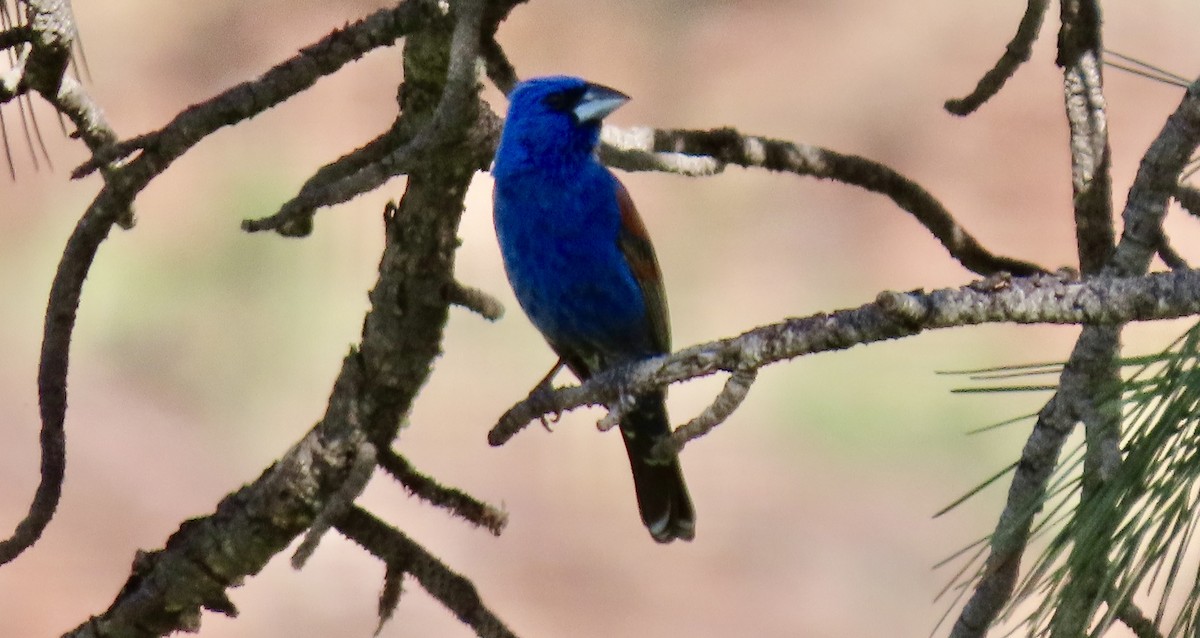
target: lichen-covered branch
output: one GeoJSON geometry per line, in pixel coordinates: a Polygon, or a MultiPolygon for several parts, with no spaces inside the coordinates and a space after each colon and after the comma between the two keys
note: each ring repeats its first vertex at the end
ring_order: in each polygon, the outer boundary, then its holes
{"type": "MultiPolygon", "coordinates": [[[[489,443],[499,446],[538,417],[589,405],[608,405],[624,395],[634,395],[660,386],[721,372],[751,370],[806,355],[910,336],[929,330],[988,323],[1120,324],[1125,322],[1173,318],[1200,313],[1200,272],[1189,270],[1125,278],[1099,277],[1079,282],[1052,275],[1017,278],[998,277],[958,288],[949,288],[926,292],[882,292],[876,301],[855,308],[791,319],[751,330],[735,337],[689,347],[678,352],[599,374],[581,385],[534,393],[509,409],[489,433],[489,443]]],[[[686,434],[676,431],[676,445],[686,443],[686,434]]]]}
{"type": "Polygon", "coordinates": [[[1115,242],[1113,222],[1110,159],[1106,106],[1103,90],[1101,20],[1099,3],[1088,0],[1065,0],[1061,3],[1062,25],[1059,35],[1058,64],[1063,67],[1065,108],[1070,132],[1073,196],[1077,240],[1081,272],[1087,275],[1097,272],[1106,264],[1115,242]]]}
{"type": "MultiPolygon", "coordinates": [[[[1103,91],[1101,8],[1096,0],[1063,0],[1060,4],[1061,21],[1057,63],[1063,68],[1065,109],[1069,127],[1075,226],[1080,269],[1085,276],[1095,274],[1107,265],[1115,244],[1112,204],[1111,153],[1108,138],[1106,102],[1103,91]]],[[[1086,364],[1064,369],[1058,393],[1073,405],[1075,418],[1084,425],[1085,445],[1080,513],[1091,505],[1087,502],[1116,471],[1120,463],[1121,414],[1118,405],[1120,383],[1118,359],[1121,326],[1087,327],[1079,338],[1079,349],[1086,349],[1089,354],[1086,364]]],[[[1106,567],[1102,561],[1080,563],[1061,594],[1052,634],[1055,638],[1080,635],[1089,628],[1106,567]]],[[[1104,542],[1112,537],[1111,529],[1094,529],[1087,532],[1094,542],[1104,542]]]]}

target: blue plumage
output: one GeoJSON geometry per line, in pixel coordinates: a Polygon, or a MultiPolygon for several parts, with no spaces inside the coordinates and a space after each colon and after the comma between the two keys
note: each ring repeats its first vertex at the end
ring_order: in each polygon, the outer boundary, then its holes
{"type": "MultiPolygon", "coordinates": [[[[521,82],[510,95],[510,108],[492,172],[495,178],[494,219],[505,268],[521,307],[567,366],[582,379],[617,365],[669,352],[670,345],[667,312],[660,271],[644,227],[623,185],[594,157],[602,118],[629,99],[619,92],[572,77],[556,76],[521,82]]],[[[677,459],[662,461],[652,458],[650,449],[669,429],[662,390],[639,397],[621,425],[632,468],[642,518],[656,541],[689,540],[694,536],[694,515],[677,459]]]]}

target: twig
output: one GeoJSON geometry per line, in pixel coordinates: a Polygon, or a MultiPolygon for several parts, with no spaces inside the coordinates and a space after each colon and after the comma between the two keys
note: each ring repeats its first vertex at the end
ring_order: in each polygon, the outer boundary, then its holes
{"type": "MultiPolygon", "coordinates": [[[[380,161],[410,140],[410,134],[400,125],[402,118],[398,118],[390,128],[364,145],[323,166],[305,181],[298,193],[289,204],[293,206],[311,205],[320,199],[320,193],[375,162],[380,161]]],[[[247,232],[255,232],[273,227],[281,235],[293,237],[304,237],[312,232],[313,221],[311,216],[290,216],[278,221],[274,216],[262,219],[244,219],[240,228],[247,232]]],[[[286,213],[282,212],[276,216],[285,217],[286,213]]]]}
{"type": "Polygon", "coordinates": [[[376,450],[368,441],[361,441],[345,478],[338,489],[330,496],[317,513],[298,547],[292,557],[291,562],[293,569],[301,569],[316,550],[322,537],[334,526],[334,522],[353,506],[354,502],[366,487],[376,466],[376,450]]]}
{"type": "Polygon", "coordinates": [[[984,74],[973,91],[968,95],[961,98],[947,100],[943,107],[949,112],[955,115],[964,116],[973,112],[997,93],[1022,64],[1030,59],[1034,42],[1043,23],[1049,0],[1029,0],[1024,14],[1012,39],[1007,45],[1004,53],[992,68],[984,74]]]}
{"type": "MultiPolygon", "coordinates": [[[[399,205],[385,215],[386,238],[377,281],[370,294],[371,308],[364,320],[362,343],[347,356],[332,392],[326,414],[307,436],[252,484],[223,500],[213,515],[187,522],[168,542],[164,550],[148,555],[109,608],[68,635],[89,637],[170,632],[197,627],[200,608],[233,609],[223,591],[261,568],[272,556],[284,550],[343,488],[365,439],[380,450],[390,444],[438,356],[448,312],[445,290],[452,277],[458,227],[468,180],[488,158],[489,149],[469,146],[428,159],[415,167],[399,205]]],[[[433,28],[410,34],[408,43],[417,43],[426,57],[413,61],[405,51],[406,71],[424,66],[428,81],[408,88],[401,97],[403,116],[425,121],[444,88],[445,75],[438,81],[435,55],[450,59],[449,32],[433,28]]],[[[121,189],[106,187],[96,201],[126,202],[166,165],[154,161],[162,149],[142,153],[119,171],[121,189]]],[[[61,357],[48,359],[65,369],[65,351],[61,357]]]]}
{"type": "Polygon", "coordinates": [[[706,434],[729,418],[745,399],[757,376],[757,369],[741,369],[733,372],[727,380],[722,390],[704,411],[699,415],[673,432],[671,437],[657,444],[654,454],[661,456],[677,455],[688,442],[706,434]]]}
{"type": "Polygon", "coordinates": [[[1066,114],[1070,129],[1073,195],[1077,239],[1081,272],[1086,276],[1097,272],[1105,265],[1115,243],[1112,206],[1110,155],[1108,140],[1107,118],[1102,79],[1102,50],[1099,5],[1091,0],[1065,0],[1062,4],[1062,26],[1059,36],[1058,64],[1063,67],[1066,114]]]}
{"type": "Polygon", "coordinates": [[[1166,235],[1163,234],[1156,252],[1163,263],[1173,270],[1189,269],[1190,267],[1187,261],[1174,249],[1166,235]]]}
{"type": "MultiPolygon", "coordinates": [[[[0,565],[10,561],[36,542],[53,516],[61,494],[65,465],[65,441],[66,381],[71,331],[74,325],[83,282],[98,249],[114,223],[130,216],[130,203],[112,195],[107,189],[113,183],[106,180],[106,188],[81,217],[65,247],[49,295],[38,376],[39,401],[42,424],[40,434],[41,460],[39,484],[26,515],[9,538],[0,542],[0,565]]],[[[22,67],[22,84],[42,93],[60,111],[72,119],[89,148],[100,148],[116,136],[78,83],[68,77],[53,79],[51,74],[56,68],[60,74],[67,66],[60,60],[65,45],[69,57],[70,42],[61,40],[74,34],[73,21],[44,14],[46,8],[39,3],[30,9],[37,12],[32,23],[38,43],[49,42],[47,51],[35,44],[22,67]]]]}
{"type": "Polygon", "coordinates": [[[1118,607],[1115,613],[1115,618],[1125,625],[1139,638],[1164,638],[1152,621],[1133,603],[1127,601],[1123,603],[1117,603],[1118,607]]]}
{"type": "MultiPolygon", "coordinates": [[[[420,157],[440,145],[455,141],[454,136],[467,130],[470,123],[480,116],[474,96],[476,89],[476,63],[478,59],[484,0],[462,0],[455,5],[456,22],[451,40],[451,55],[446,76],[446,86],[430,119],[411,139],[385,156],[360,167],[356,171],[337,180],[314,187],[285,203],[275,214],[262,219],[243,222],[243,229],[250,231],[303,228],[309,228],[316,209],[344,202],[360,194],[376,189],[392,177],[409,172],[420,157]]],[[[483,129],[487,119],[481,119],[471,130],[483,129]]]]}
{"type": "Polygon", "coordinates": [[[483,527],[496,536],[500,535],[507,523],[508,518],[506,513],[458,489],[444,486],[428,476],[419,472],[403,457],[390,448],[381,449],[378,458],[379,465],[403,485],[412,494],[435,506],[449,510],[453,514],[475,525],[483,527]]]}
{"type": "Polygon", "coordinates": [[[485,39],[482,45],[482,54],[484,58],[487,77],[507,96],[519,81],[515,69],[502,48],[493,36],[485,39]]]}
{"type": "Polygon", "coordinates": [[[504,307],[500,301],[483,290],[454,281],[448,288],[447,297],[449,302],[472,311],[490,321],[497,321],[504,316],[504,307]]]}
{"type": "Polygon", "coordinates": [[[1184,210],[1193,216],[1200,217],[1200,190],[1192,186],[1179,183],[1173,195],[1176,200],[1184,210]]]}
{"type": "MultiPolygon", "coordinates": [[[[415,577],[422,587],[456,616],[483,638],[516,638],[504,624],[483,602],[471,581],[450,569],[434,556],[399,530],[385,523],[364,510],[355,506],[336,521],[336,528],[346,537],[385,562],[389,568],[389,579],[398,578],[399,573],[408,573],[415,577]]],[[[384,600],[398,600],[398,593],[396,597],[381,596],[380,621],[391,615],[391,610],[383,606],[384,600]]]]}
{"type": "Polygon", "coordinates": [[[203,102],[187,108],[161,129],[123,141],[78,167],[71,175],[76,179],[96,170],[99,163],[126,157],[138,151],[152,152],[154,173],[162,172],[168,165],[201,140],[221,128],[247,120],[311,87],[322,77],[330,75],[374,49],[391,45],[401,38],[446,17],[438,2],[431,0],[406,0],[395,7],[378,11],[370,16],[332,32],[317,42],[301,49],[296,56],[271,68],[256,80],[241,83],[203,102]]]}

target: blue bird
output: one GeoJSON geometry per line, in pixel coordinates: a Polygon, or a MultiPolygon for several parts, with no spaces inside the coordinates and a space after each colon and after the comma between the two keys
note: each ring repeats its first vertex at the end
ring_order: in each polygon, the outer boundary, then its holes
{"type": "MultiPolygon", "coordinates": [[[[620,365],[670,352],[668,313],[660,269],[644,225],[622,183],[595,157],[602,119],[630,99],[618,91],[574,77],[554,76],[533,79],[519,84],[510,94],[510,105],[492,171],[494,178],[494,222],[508,279],[523,310],[566,366],[581,380],[620,365]]],[[[695,516],[677,457],[661,461],[650,453],[655,444],[670,432],[663,389],[637,397],[620,425],[629,459],[641,518],[656,542],[694,539],[695,516]]]]}

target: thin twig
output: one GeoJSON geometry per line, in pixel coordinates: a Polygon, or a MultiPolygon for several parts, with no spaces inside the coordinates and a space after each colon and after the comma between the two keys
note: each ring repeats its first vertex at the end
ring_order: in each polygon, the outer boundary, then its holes
{"type": "Polygon", "coordinates": [[[477,499],[459,489],[444,486],[428,476],[418,471],[403,457],[390,448],[385,448],[378,454],[378,462],[381,467],[398,481],[412,494],[438,507],[443,508],[471,523],[486,529],[496,536],[501,534],[508,521],[507,514],[502,510],[477,499]]]}
{"type": "Polygon", "coordinates": [[[1200,190],[1192,186],[1184,184],[1179,184],[1173,194],[1174,198],[1186,212],[1196,217],[1200,217],[1200,190]]]}
{"type": "Polygon", "coordinates": [[[471,119],[483,117],[472,130],[484,129],[488,119],[475,108],[476,100],[467,98],[476,92],[476,63],[479,56],[480,35],[484,13],[483,0],[463,0],[455,5],[456,20],[451,42],[451,54],[445,89],[431,118],[412,138],[383,157],[362,165],[355,171],[338,179],[314,185],[281,206],[278,212],[264,218],[242,222],[246,231],[283,230],[283,234],[292,234],[292,230],[311,228],[311,219],[317,209],[345,202],[358,195],[376,189],[393,177],[410,172],[415,162],[438,146],[455,140],[454,135],[467,129],[471,119]]]}
{"type": "MultiPolygon", "coordinates": [[[[36,542],[53,516],[60,498],[65,467],[65,441],[66,383],[70,338],[76,317],[82,285],[100,244],[107,236],[112,224],[128,216],[129,202],[110,195],[107,186],[80,219],[66,245],[52,284],[47,307],[38,377],[40,415],[42,422],[40,434],[41,459],[40,480],[26,516],[16,527],[11,537],[0,542],[0,565],[10,561],[36,542]]],[[[42,93],[58,110],[72,119],[89,148],[98,149],[116,136],[77,82],[67,77],[53,78],[53,72],[65,72],[64,45],[69,57],[70,39],[74,35],[73,21],[49,14],[41,2],[29,8],[36,13],[34,45],[22,65],[22,84],[42,93]]]]}
{"type": "Polygon", "coordinates": [[[673,432],[671,437],[657,444],[653,454],[661,456],[676,455],[690,441],[703,436],[729,418],[743,402],[757,377],[757,369],[741,369],[733,372],[727,380],[721,391],[708,406],[696,417],[673,432]]]}
{"type": "Polygon", "coordinates": [[[1115,618],[1125,625],[1139,638],[1163,638],[1162,634],[1151,620],[1132,602],[1126,602],[1120,605],[1115,613],[1115,618]]]}
{"type": "Polygon", "coordinates": [[[316,550],[322,538],[334,525],[334,521],[339,518],[353,506],[354,502],[366,487],[376,466],[376,451],[373,445],[364,440],[359,443],[354,459],[350,464],[347,474],[341,485],[326,501],[317,513],[291,559],[293,569],[301,569],[316,550]]]}
{"type": "MultiPolygon", "coordinates": [[[[412,575],[426,591],[483,638],[515,638],[515,634],[484,604],[472,582],[449,568],[438,559],[399,530],[378,519],[361,508],[355,507],[336,520],[336,528],[345,536],[391,566],[396,565],[401,570],[412,575]]],[[[381,618],[390,611],[381,608],[381,618]]]]}
{"type": "Polygon", "coordinates": [[[483,290],[455,281],[448,287],[447,298],[451,303],[476,313],[490,321],[497,321],[503,317],[505,309],[499,300],[483,290]]]}
{"type": "Polygon", "coordinates": [[[1180,270],[1189,269],[1190,266],[1184,257],[1175,250],[1164,233],[1160,240],[1160,244],[1157,248],[1157,254],[1164,264],[1173,270],[1180,270]]]}
{"type": "Polygon", "coordinates": [[[224,127],[245,121],[308,89],[320,79],[336,72],[374,49],[390,46],[406,35],[446,17],[438,2],[431,0],[406,0],[395,7],[378,11],[370,16],[332,32],[317,42],[301,49],[296,56],[271,68],[255,80],[241,83],[205,101],[187,108],[161,129],[123,141],[78,167],[71,173],[74,178],[85,176],[96,169],[99,163],[126,157],[138,151],[152,152],[155,172],[159,172],[202,139],[224,127]]]}
{"type": "Polygon", "coordinates": [[[1004,53],[990,70],[984,74],[973,91],[966,96],[945,101],[944,108],[954,115],[964,116],[973,112],[997,93],[1022,64],[1030,59],[1033,46],[1044,20],[1048,5],[1048,0],[1029,0],[1024,14],[1012,39],[1007,45],[1004,53]]]}

